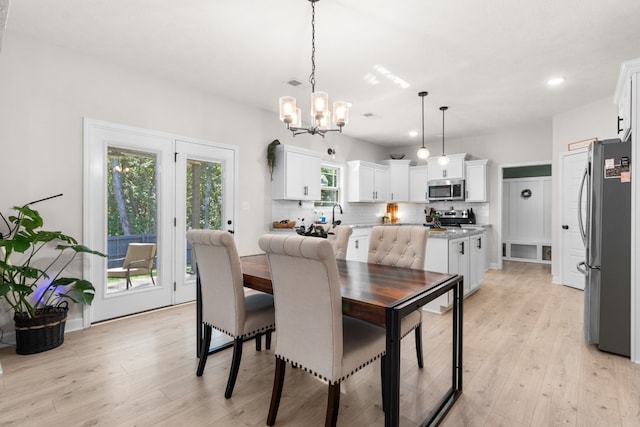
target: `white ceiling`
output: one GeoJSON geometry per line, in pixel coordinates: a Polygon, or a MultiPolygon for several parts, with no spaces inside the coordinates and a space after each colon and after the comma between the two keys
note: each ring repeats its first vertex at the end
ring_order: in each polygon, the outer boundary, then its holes
{"type": "MultiPolygon", "coordinates": [[[[429,91],[425,101],[427,142],[441,140],[442,115],[438,108],[446,104],[446,139],[494,133],[502,128],[533,120],[548,119],[553,115],[613,95],[620,65],[623,61],[640,57],[640,0],[322,0],[316,3],[316,89],[329,92],[330,100],[352,101],[350,122],[344,129],[345,134],[387,146],[420,145],[421,137],[409,138],[409,130],[421,131],[421,103],[418,91],[429,91]],[[378,64],[408,83],[409,88],[402,88],[374,70],[378,64]],[[550,88],[545,83],[552,76],[565,76],[566,85],[550,88]],[[375,76],[380,84],[367,84],[367,76],[375,76]]],[[[304,0],[15,0],[10,3],[7,32],[18,32],[143,71],[156,74],[200,90],[276,112],[278,99],[282,95],[296,96],[305,116],[308,112],[309,78],[311,67],[311,2],[304,0]],[[294,88],[285,83],[293,78],[305,84],[294,88]]]]}

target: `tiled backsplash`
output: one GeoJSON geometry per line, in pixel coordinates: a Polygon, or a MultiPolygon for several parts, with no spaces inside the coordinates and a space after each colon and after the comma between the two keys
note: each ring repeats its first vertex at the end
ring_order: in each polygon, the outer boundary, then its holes
{"type": "MultiPolygon", "coordinates": [[[[437,210],[443,210],[452,208],[457,210],[472,208],[476,216],[476,223],[481,224],[490,224],[489,217],[489,203],[477,203],[469,204],[462,202],[438,202],[426,204],[398,203],[398,214],[400,223],[423,224],[425,218],[424,209],[431,206],[437,210]]],[[[286,219],[297,221],[298,226],[303,218],[306,226],[316,221],[324,214],[327,222],[331,222],[332,208],[315,208],[313,202],[305,202],[272,200],[272,221],[278,221],[286,219]]],[[[342,205],[343,214],[339,214],[339,209],[335,208],[335,219],[349,225],[358,224],[369,224],[382,223],[382,218],[386,213],[386,203],[346,203],[342,205]]]]}

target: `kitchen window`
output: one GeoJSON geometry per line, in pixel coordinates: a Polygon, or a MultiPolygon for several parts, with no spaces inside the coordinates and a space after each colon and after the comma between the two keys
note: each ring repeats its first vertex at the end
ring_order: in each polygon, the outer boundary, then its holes
{"type": "Polygon", "coordinates": [[[329,164],[321,164],[321,200],[315,202],[315,207],[331,207],[340,202],[341,188],[341,177],[342,171],[340,166],[329,164]]]}

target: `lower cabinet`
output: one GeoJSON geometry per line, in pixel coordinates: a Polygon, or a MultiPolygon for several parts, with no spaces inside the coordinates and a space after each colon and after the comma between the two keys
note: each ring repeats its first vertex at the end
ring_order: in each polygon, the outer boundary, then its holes
{"type": "Polygon", "coordinates": [[[347,260],[365,262],[367,262],[368,256],[368,250],[371,233],[371,227],[365,228],[354,228],[352,234],[349,239],[346,257],[347,260]]]}
{"type": "MultiPolygon", "coordinates": [[[[464,298],[475,291],[480,285],[483,279],[486,249],[485,233],[448,239],[434,238],[428,238],[427,244],[424,270],[444,273],[459,274],[464,277],[464,298]]],[[[428,303],[423,309],[430,312],[443,313],[453,306],[453,292],[451,291],[428,303]]]]}

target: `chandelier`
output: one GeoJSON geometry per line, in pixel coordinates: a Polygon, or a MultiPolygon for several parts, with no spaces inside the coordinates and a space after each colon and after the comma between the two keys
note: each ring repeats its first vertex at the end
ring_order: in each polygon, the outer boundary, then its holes
{"type": "Polygon", "coordinates": [[[284,96],[279,99],[279,109],[280,119],[286,124],[288,129],[295,135],[306,133],[314,135],[318,134],[324,137],[327,132],[334,131],[342,132],[342,127],[348,123],[349,103],[342,101],[337,101],[333,103],[333,122],[338,128],[330,128],[332,114],[329,110],[329,101],[327,92],[315,91],[316,80],[315,82],[315,3],[320,0],[310,0],[312,8],[312,21],[311,19],[312,30],[311,73],[309,79],[312,88],[311,99],[311,126],[307,127],[302,127],[301,118],[301,109],[297,107],[295,97],[284,96]]]}
{"type": "Polygon", "coordinates": [[[425,139],[424,122],[424,97],[428,95],[428,92],[424,91],[422,91],[417,94],[422,98],[422,146],[418,149],[417,154],[418,158],[423,159],[424,159],[428,158],[430,154],[429,150],[425,147],[424,143],[425,139]]]}

